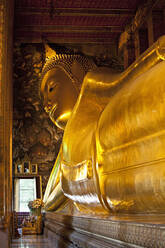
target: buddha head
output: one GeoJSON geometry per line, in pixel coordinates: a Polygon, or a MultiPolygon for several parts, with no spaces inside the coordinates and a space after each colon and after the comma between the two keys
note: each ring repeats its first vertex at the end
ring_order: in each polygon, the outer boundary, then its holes
{"type": "Polygon", "coordinates": [[[78,96],[80,91],[82,82],[85,75],[90,69],[94,69],[95,66],[92,60],[80,55],[68,55],[64,54],[60,55],[55,54],[48,56],[47,60],[43,68],[41,78],[41,95],[43,99],[44,110],[48,113],[50,118],[55,125],[62,129],[64,129],[68,120],[69,119],[78,96]]]}

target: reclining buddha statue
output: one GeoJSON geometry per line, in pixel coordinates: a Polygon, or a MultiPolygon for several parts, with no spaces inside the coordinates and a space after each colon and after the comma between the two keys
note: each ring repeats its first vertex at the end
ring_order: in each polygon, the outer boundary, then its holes
{"type": "Polygon", "coordinates": [[[88,58],[78,55],[52,55],[48,57],[42,72],[41,83],[41,93],[45,110],[49,115],[53,123],[64,130],[64,135],[60,150],[49,180],[44,198],[45,210],[58,211],[64,207],[68,200],[74,202],[78,210],[83,212],[104,213],[164,213],[165,205],[165,60],[165,36],[163,36],[145,52],[127,69],[120,74],[111,69],[98,67],[88,58]]]}

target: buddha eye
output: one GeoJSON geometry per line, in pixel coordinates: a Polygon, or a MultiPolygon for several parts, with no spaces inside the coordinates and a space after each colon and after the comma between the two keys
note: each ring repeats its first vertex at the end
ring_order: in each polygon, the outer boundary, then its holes
{"type": "Polygon", "coordinates": [[[53,82],[51,82],[48,87],[50,93],[51,91],[52,93],[53,89],[57,86],[57,83],[53,82]]]}
{"type": "Polygon", "coordinates": [[[49,92],[52,92],[53,88],[52,86],[50,89],[49,87],[49,92]]]}

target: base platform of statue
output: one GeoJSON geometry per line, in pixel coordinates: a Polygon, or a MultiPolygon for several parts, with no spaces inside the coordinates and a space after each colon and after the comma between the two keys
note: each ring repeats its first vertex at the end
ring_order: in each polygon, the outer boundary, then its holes
{"type": "Polygon", "coordinates": [[[34,218],[29,217],[32,219],[25,220],[23,224],[22,225],[22,234],[25,235],[40,234],[42,234],[42,215],[38,215],[40,216],[33,216],[34,218]]]}
{"type": "Polygon", "coordinates": [[[73,216],[62,213],[48,212],[45,216],[45,226],[44,233],[51,241],[55,247],[60,247],[67,248],[65,247],[92,248],[123,248],[128,247],[135,248],[142,247],[165,248],[165,215],[156,216],[152,215],[138,216],[106,216],[102,217],[82,216],[73,216]]]}

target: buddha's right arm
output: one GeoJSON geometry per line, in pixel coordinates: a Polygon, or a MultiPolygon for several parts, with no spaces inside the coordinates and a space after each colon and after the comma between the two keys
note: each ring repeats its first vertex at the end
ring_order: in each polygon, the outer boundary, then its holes
{"type": "Polygon", "coordinates": [[[44,196],[44,199],[43,199],[45,206],[44,205],[45,210],[50,211],[57,210],[61,209],[61,208],[67,200],[63,193],[60,182],[60,171],[61,153],[61,147],[57,158],[51,173],[46,189],[44,196]]]}
{"type": "Polygon", "coordinates": [[[63,209],[63,208],[67,202],[68,199],[64,196],[61,186],[60,182],[59,182],[48,197],[44,207],[46,211],[58,211],[62,209],[63,209]]]}

